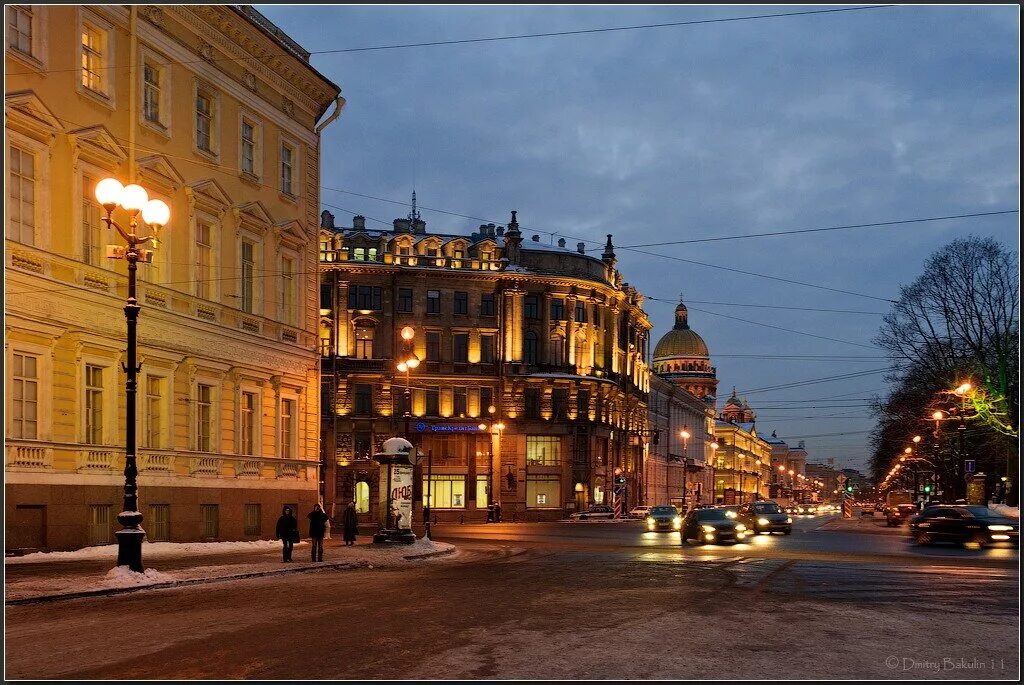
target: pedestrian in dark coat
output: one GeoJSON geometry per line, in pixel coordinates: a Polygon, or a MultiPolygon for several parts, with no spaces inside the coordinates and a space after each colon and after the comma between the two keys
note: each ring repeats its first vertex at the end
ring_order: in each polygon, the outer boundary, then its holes
{"type": "Polygon", "coordinates": [[[321,505],[317,503],[312,511],[308,514],[309,524],[309,532],[312,546],[311,553],[313,562],[323,562],[323,541],[326,534],[326,529],[329,518],[321,505]]]}
{"type": "Polygon", "coordinates": [[[358,531],[358,519],[355,507],[355,502],[350,502],[343,513],[342,523],[343,525],[343,534],[345,545],[348,546],[354,545],[358,531]]]}
{"type": "Polygon", "coordinates": [[[292,552],[294,543],[298,541],[299,535],[297,520],[293,514],[291,508],[286,506],[276,525],[276,538],[282,541],[283,545],[283,562],[292,562],[292,552]]]}

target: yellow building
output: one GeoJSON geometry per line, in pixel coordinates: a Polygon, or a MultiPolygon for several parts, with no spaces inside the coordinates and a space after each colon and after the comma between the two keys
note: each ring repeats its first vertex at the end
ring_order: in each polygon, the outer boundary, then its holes
{"type": "Polygon", "coordinates": [[[768,497],[770,481],[772,449],[770,444],[758,435],[755,425],[756,415],[746,402],[738,399],[734,390],[732,396],[726,401],[720,419],[716,421],[715,432],[717,447],[714,464],[715,503],[738,504],[768,497]]]}
{"type": "Polygon", "coordinates": [[[333,103],[340,109],[339,89],[310,66],[308,54],[259,13],[245,6],[71,6],[7,5],[6,72],[5,336],[6,400],[5,473],[7,547],[64,549],[111,542],[122,497],[124,458],[125,262],[106,258],[107,246],[121,240],[104,226],[93,193],[97,181],[108,176],[140,184],[172,208],[153,261],[139,268],[139,494],[149,540],[248,539],[271,536],[282,504],[308,509],[318,497],[317,224],[321,119],[333,103]]]}

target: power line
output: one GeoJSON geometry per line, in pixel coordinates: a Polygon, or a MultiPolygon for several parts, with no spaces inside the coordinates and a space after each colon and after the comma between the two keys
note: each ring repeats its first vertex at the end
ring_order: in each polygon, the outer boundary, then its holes
{"type": "MultiPolygon", "coordinates": [[[[741,307],[762,308],[812,312],[832,313],[855,314],[873,315],[884,316],[886,312],[879,312],[860,310],[852,310],[802,307],[745,303],[736,303],[693,300],[687,300],[686,303],[741,307]]],[[[674,300],[645,296],[645,301],[648,300],[668,304],[679,304],[674,300]]]]}
{"type": "Polygon", "coordinates": [[[697,308],[690,308],[695,311],[699,311],[708,314],[777,330],[798,335],[862,347],[870,349],[878,349],[873,346],[861,343],[829,337],[765,323],[752,320],[723,314],[697,308]]]}
{"type": "Polygon", "coordinates": [[[881,368],[872,370],[862,371],[810,379],[788,383],[741,390],[736,394],[746,395],[768,391],[784,389],[803,386],[848,379],[887,372],[888,368],[881,368]]]}
{"type": "Polygon", "coordinates": [[[994,211],[908,219],[835,226],[749,234],[744,234],[693,239],[622,246],[621,249],[627,249],[645,247],[668,246],[752,238],[801,234],[842,230],[859,228],[878,227],[942,221],[958,219],[984,217],[1019,213],[1018,209],[994,211]]]}
{"type": "MultiPolygon", "coordinates": [[[[733,17],[598,28],[474,38],[431,41],[412,43],[329,49],[308,51],[308,55],[327,55],[450,45],[479,43],[605,33],[613,32],[736,22],[833,13],[893,8],[897,5],[873,5],[779,13],[733,17]]],[[[257,57],[235,57],[231,58],[196,59],[192,60],[168,60],[161,64],[175,64],[182,65],[215,62],[243,62],[256,61],[262,59],[257,57]]],[[[80,67],[70,68],[8,73],[7,76],[31,75],[37,73],[55,73],[80,71],[80,67]]],[[[132,66],[100,66],[98,70],[124,70],[132,66]]]]}

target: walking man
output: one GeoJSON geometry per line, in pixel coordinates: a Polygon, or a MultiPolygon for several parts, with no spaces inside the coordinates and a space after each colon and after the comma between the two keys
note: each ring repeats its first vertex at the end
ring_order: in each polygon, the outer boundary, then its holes
{"type": "Polygon", "coordinates": [[[355,507],[355,502],[350,502],[343,513],[342,519],[344,542],[346,546],[354,546],[358,530],[358,519],[355,507]]]}
{"type": "Polygon", "coordinates": [[[309,520],[309,533],[311,540],[311,554],[313,562],[323,562],[323,543],[329,518],[320,503],[317,503],[307,517],[309,520]]]}
{"type": "Polygon", "coordinates": [[[276,525],[276,535],[277,539],[281,540],[283,545],[283,562],[291,562],[294,543],[298,541],[299,535],[297,520],[293,514],[291,508],[286,506],[276,525]]]}

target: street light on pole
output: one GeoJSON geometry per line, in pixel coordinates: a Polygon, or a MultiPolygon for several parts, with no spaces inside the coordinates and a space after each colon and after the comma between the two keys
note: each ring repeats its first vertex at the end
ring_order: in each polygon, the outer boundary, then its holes
{"type": "Polygon", "coordinates": [[[688,509],[688,475],[687,471],[688,465],[688,455],[687,442],[690,436],[690,434],[684,425],[684,427],[679,433],[683,443],[683,504],[684,514],[688,509]]]}
{"type": "Polygon", "coordinates": [[[128,566],[132,572],[143,573],[142,544],[146,532],[140,527],[144,516],[139,510],[137,486],[136,435],[136,410],[137,376],[140,367],[137,363],[137,321],[140,309],[136,296],[137,264],[152,262],[152,251],[141,247],[150,242],[157,248],[159,241],[159,232],[170,220],[170,209],[162,200],[149,199],[147,190],[136,184],[123,185],[115,178],[106,178],[98,183],[95,190],[96,199],[106,212],[102,219],[109,229],[115,228],[127,244],[127,248],[108,246],[108,257],[126,260],[128,267],[128,282],[127,301],[124,309],[127,327],[126,392],[126,425],[123,511],[116,518],[123,528],[115,533],[118,543],[118,566],[128,566]],[[112,214],[118,206],[127,212],[129,221],[127,231],[113,220],[112,214]],[[140,216],[154,234],[143,237],[137,235],[140,216]]]}

